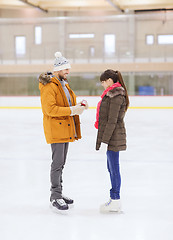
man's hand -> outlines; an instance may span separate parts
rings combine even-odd
[[[89,107],[88,102],[85,100],[83,100],[78,103],[76,104],[79,105],[84,106],[86,111]]]
[[[81,115],[83,112],[85,108],[85,107],[78,104],[77,105],[70,107],[71,113],[70,117],[71,116],[78,115]]]

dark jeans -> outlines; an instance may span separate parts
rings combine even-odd
[[[110,174],[110,178],[112,187],[110,190],[110,195],[111,199],[120,199],[120,193],[121,179],[119,167],[119,152],[116,152],[108,150],[107,153],[107,167]]]
[[[59,199],[62,197],[62,174],[63,170],[66,160],[67,153],[68,149],[69,143],[53,143],[52,145],[51,143],[52,155],[52,160],[50,176],[51,182],[51,195],[50,200]]]

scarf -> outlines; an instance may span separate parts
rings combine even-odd
[[[105,90],[104,91],[101,96],[101,100],[99,101],[97,105],[96,116],[96,121],[94,125],[96,129],[98,129],[99,117],[100,106],[103,98],[107,93],[109,91],[117,87],[121,87],[121,84],[118,82],[115,83],[111,86],[109,87]]]

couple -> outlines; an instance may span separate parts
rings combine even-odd
[[[54,68],[53,73],[48,72],[39,76],[39,87],[40,91],[43,116],[43,122],[45,137],[48,144],[51,144],[52,155],[51,174],[50,172],[51,184],[51,193],[50,200],[52,209],[56,211],[64,211],[68,210],[70,204],[73,204],[73,200],[67,197],[62,194],[62,173],[66,160],[69,143],[81,138],[79,115],[83,114],[83,111],[88,109],[88,103],[85,101],[76,104],[76,96],[69,86],[66,79],[71,67],[68,61],[60,52],[56,52],[55,55]],[[121,212],[120,195],[121,178],[119,168],[119,151],[126,150],[126,133],[123,120],[129,104],[128,94],[120,72],[112,70],[106,70],[100,77],[101,84],[105,90],[101,96],[101,100],[97,106],[97,110],[95,126],[98,130],[96,145],[96,150],[99,150],[101,142],[107,144],[107,165],[110,177],[112,187],[110,191],[110,200],[99,208],[102,213],[111,212]]]

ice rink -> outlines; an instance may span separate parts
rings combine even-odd
[[[121,191],[122,207],[123,212],[119,214],[101,214],[98,207],[109,199],[110,182],[106,166],[106,149],[103,145],[100,151],[95,151],[96,131],[94,125],[96,109],[86,110],[81,117],[82,140],[70,144],[66,165],[64,171],[64,194],[75,200],[74,207],[70,209],[66,215],[52,213],[49,207],[49,200],[50,188],[49,175],[51,160],[50,145],[46,144],[43,131],[41,109],[33,107],[41,106],[39,97],[0,97],[0,225],[0,240],[7,240],[94,240],[173,240],[173,109],[169,108],[173,103],[173,97],[131,97],[131,106],[162,107],[150,109],[132,108],[128,110],[125,120],[127,130],[128,150],[120,153],[120,160],[122,183]],[[99,99],[97,96],[88,98],[90,107],[95,107]],[[16,108],[20,106],[25,108]]]

